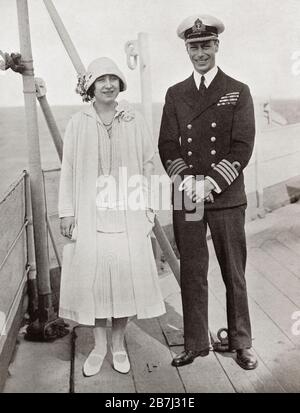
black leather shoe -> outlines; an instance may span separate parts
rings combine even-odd
[[[246,370],[252,370],[256,368],[258,364],[258,361],[252,349],[250,347],[249,349],[245,348],[246,349],[238,349],[236,350],[237,354],[236,360],[240,367],[241,367]]]
[[[171,364],[175,367],[178,367],[190,364],[194,361],[195,358],[200,356],[203,357],[208,355],[209,353],[209,349],[206,349],[198,352],[189,350],[185,350],[180,354],[173,359]]]

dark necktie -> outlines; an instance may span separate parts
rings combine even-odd
[[[204,83],[205,82],[205,78],[202,74],[201,79],[201,81],[199,89],[199,92],[201,96],[204,96],[207,88],[206,87]]]

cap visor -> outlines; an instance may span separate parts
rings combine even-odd
[[[186,39],[185,42],[186,44],[189,43],[201,42],[211,40],[218,40],[218,37],[216,36],[207,36],[203,37],[189,39]]]

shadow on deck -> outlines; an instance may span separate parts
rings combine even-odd
[[[123,376],[112,369],[112,355],[108,352],[100,373],[94,377],[84,378],[82,374],[82,365],[87,355],[93,346],[93,337],[91,328],[79,326],[75,328],[74,351],[72,355],[72,339],[71,335],[53,343],[29,343],[24,341],[21,333],[15,357],[10,367],[10,375],[6,383],[4,392],[61,392],[132,393],[136,392],[157,393],[252,392],[300,392],[300,203],[288,205],[269,214],[265,218],[246,223],[248,246],[247,282],[253,331],[253,346],[259,359],[259,367],[253,371],[244,371],[236,364],[234,354],[210,352],[208,357],[196,359],[193,364],[176,369],[170,365],[173,356],[183,350],[182,313],[179,287],[173,275],[167,271],[161,275],[161,284],[167,307],[167,313],[158,319],[131,321],[128,326],[126,342],[132,368],[129,374]],[[215,332],[221,327],[226,326],[225,291],[211,242],[209,240],[210,256],[209,283],[210,288],[209,307],[210,329]]]

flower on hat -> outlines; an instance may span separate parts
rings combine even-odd
[[[90,98],[87,93],[86,84],[86,74],[82,74],[78,75],[78,80],[77,85],[75,90],[77,94],[79,94],[84,102],[89,102],[90,100]]]

